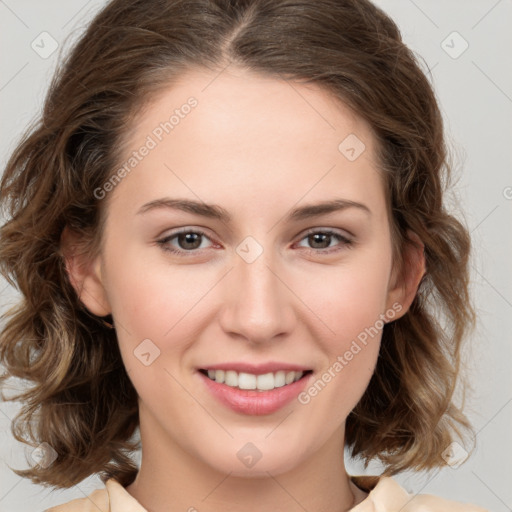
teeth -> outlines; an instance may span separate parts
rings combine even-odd
[[[285,385],[286,383],[286,375],[284,371],[279,371],[274,374],[274,386],[277,387],[281,387]]]
[[[229,386],[236,387],[238,386],[238,376],[237,372],[233,371],[226,371],[225,374],[225,381],[224,383]]]
[[[236,385],[241,389],[251,390],[256,389],[257,385],[257,377],[254,375],[246,373],[241,373],[239,374],[238,375],[238,382]]]
[[[286,375],[285,379],[285,383],[286,385],[291,384],[294,380],[295,375],[293,374],[296,372],[288,372]]]
[[[213,380],[219,383],[223,383],[229,386],[245,390],[259,390],[263,391],[270,390],[290,384],[298,380],[303,376],[304,372],[300,371],[299,372],[291,371],[290,372],[280,371],[273,373],[269,373],[261,375],[257,375],[229,370],[208,370],[208,377]]]

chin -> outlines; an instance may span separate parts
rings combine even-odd
[[[217,445],[217,450],[210,450],[206,453],[201,454],[203,460],[217,471],[237,477],[248,478],[268,478],[269,474],[278,475],[292,470],[299,465],[306,456],[303,442],[298,446],[288,446],[278,445],[268,440],[256,441],[243,440],[239,442],[232,439],[228,445]]]

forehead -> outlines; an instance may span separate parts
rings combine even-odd
[[[358,201],[364,197],[378,207],[384,206],[382,181],[375,158],[375,140],[370,126],[341,102],[317,85],[283,80],[229,67],[223,71],[217,72],[196,69],[183,74],[172,86],[155,96],[138,116],[130,131],[122,164],[126,164],[132,154],[145,146],[151,147],[144,157],[134,160],[127,177],[114,190],[115,196],[129,195],[133,207],[155,198],[155,194],[199,198],[206,201],[242,206],[250,210],[251,199],[257,201],[256,211],[267,198],[270,206],[290,206],[303,198],[309,202],[330,194]]]

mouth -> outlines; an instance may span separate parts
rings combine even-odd
[[[249,390],[263,392],[268,392],[280,388],[284,388],[306,378],[313,372],[311,369],[298,371],[296,370],[280,370],[273,372],[261,373],[257,374],[226,369],[199,369],[199,372],[212,381],[235,389],[244,391]]]

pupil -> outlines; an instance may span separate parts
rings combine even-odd
[[[199,247],[200,243],[200,235],[197,233],[183,233],[179,235],[179,238],[180,246],[185,249],[194,249]],[[188,245],[186,244],[191,244],[192,246]]]
[[[329,242],[329,237],[331,236],[327,234],[317,233],[309,236],[311,237],[309,238],[313,238],[313,245],[318,242],[318,243],[322,244],[322,241],[318,240],[319,237],[324,237],[323,243],[327,239],[328,242]],[[329,246],[329,243],[327,245],[324,244],[321,248],[324,248]]]

